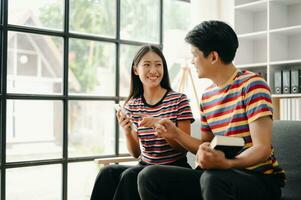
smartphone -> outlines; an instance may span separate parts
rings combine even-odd
[[[115,104],[114,107],[117,113],[120,109],[122,113],[128,117],[129,117],[129,115],[128,111],[119,104]],[[132,122],[131,123],[131,129],[135,131],[136,132],[137,132],[137,128],[135,124]]]

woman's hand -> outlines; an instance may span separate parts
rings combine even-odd
[[[198,151],[196,155],[196,161],[197,165],[201,167],[203,169],[227,169],[231,168],[230,165],[230,160],[225,158],[225,156],[223,152],[218,150],[211,149],[210,147],[210,143],[208,142],[203,142],[199,147]]]
[[[121,111],[123,110],[119,110],[116,112],[116,116],[118,120],[119,124],[124,130],[127,134],[128,133],[131,131],[131,122],[132,124],[130,117],[128,117],[128,115],[123,112]]]
[[[155,125],[162,119],[160,118],[151,117],[145,116],[140,116],[143,118],[141,122],[139,123],[139,127],[142,127],[155,128]]]

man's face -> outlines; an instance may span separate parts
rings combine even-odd
[[[209,73],[210,75],[211,68],[210,55],[206,56],[208,57],[206,59],[202,51],[200,51],[197,47],[193,46],[191,46],[191,52],[193,57],[191,62],[195,67],[199,78],[208,78]]]

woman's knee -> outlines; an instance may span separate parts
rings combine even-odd
[[[114,172],[119,170],[120,166],[116,165],[107,165],[109,166],[105,166],[100,169],[99,174],[109,174],[114,173]]]
[[[136,181],[138,174],[139,173],[141,169],[134,167],[133,168],[129,168],[123,171],[120,178],[121,181],[125,180],[130,181],[130,180],[134,180]]]
[[[96,180],[102,179],[106,179],[108,178],[110,179],[116,176],[118,176],[125,170],[124,166],[116,165],[107,165],[109,166],[105,166],[101,168],[96,178]]]

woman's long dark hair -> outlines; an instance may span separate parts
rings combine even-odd
[[[145,54],[149,52],[153,52],[160,56],[162,60],[163,64],[163,77],[160,83],[161,87],[170,91],[172,90],[169,79],[167,64],[166,60],[162,52],[158,47],[151,45],[145,45],[140,48],[136,54],[133,60],[131,68],[131,75],[130,92],[128,97],[125,102],[126,104],[131,98],[135,98],[140,96],[143,95],[143,85],[139,77],[139,76],[134,73],[134,67],[137,66],[140,61]]]

